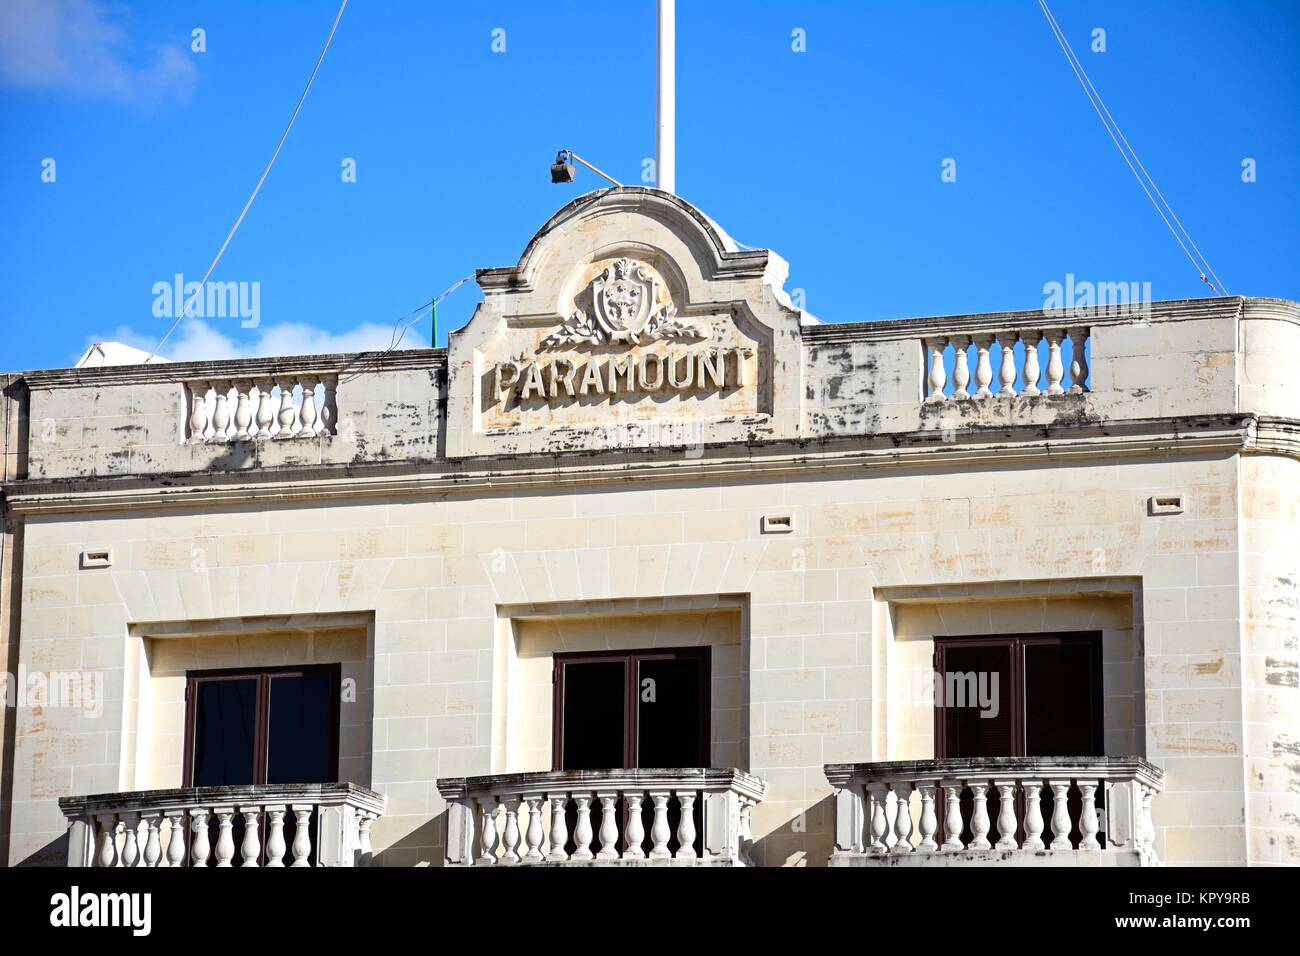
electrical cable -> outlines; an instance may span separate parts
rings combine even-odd
[[[172,325],[146,360],[146,364],[152,360],[181,322],[202,292],[205,285],[230,243],[263,185],[282,148],[310,90],[337,29],[348,0],[342,0],[334,21],[306,85],[270,159],[250,196],[191,298],[184,304]]]
[[[1113,142],[1155,209],[1198,273],[1199,278],[1213,291],[1229,294],[1167,201],[1131,146],[1065,38],[1064,33],[1044,0],[1037,0],[1054,35],[1079,83]],[[1172,217],[1187,240],[1186,244],[1170,222]],[[1164,210],[1152,194],[1152,189],[1160,197]],[[1186,248],[1189,243],[1196,252],[1196,257]],[[1207,271],[1214,278],[1213,284],[1206,276]],[[1134,162],[1141,168],[1142,176],[1134,166]],[[1164,215],[1167,208],[1169,216]]]
[[[474,277],[475,273],[470,273],[458,280],[432,300],[403,315],[396,320],[390,339],[390,344],[373,358],[376,364],[380,363],[384,357],[399,347],[405,336],[406,332],[426,315],[434,311],[438,305],[461,286]],[[362,374],[364,370],[360,369],[344,379],[340,379],[340,384],[346,384]]]

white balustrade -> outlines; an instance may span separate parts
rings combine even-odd
[[[925,399],[927,403],[1047,396],[1052,397],[1089,391],[1087,352],[1090,330],[1086,327],[1032,328],[959,335],[927,335],[922,341],[925,357]],[[1061,354],[1066,341],[1070,346],[1069,385],[1065,384],[1067,371]],[[1024,350],[1017,370],[1015,350],[1018,343]],[[973,393],[967,388],[973,380],[975,387]],[[951,375],[946,371],[949,364],[953,367]]]
[[[217,378],[193,380],[185,383],[187,407],[186,440],[193,444],[313,438],[337,434],[337,401],[338,375],[334,373],[299,374],[246,378]]]
[[[383,814],[387,800],[379,793],[350,783],[189,788],[61,798],[59,804],[69,824],[69,866],[123,867],[244,866],[284,867],[287,855],[292,866],[369,866],[371,861],[370,831],[374,821]],[[287,845],[286,827],[292,829],[292,843]],[[235,828],[243,830],[237,847]]]
[[[438,780],[438,787],[447,803],[446,866],[539,865],[749,865],[750,813],[766,791],[764,782],[739,770],[690,768],[524,773]],[[520,854],[521,834],[527,851]]]
[[[873,863],[962,864],[1061,862],[1078,866],[1099,860],[1098,854],[1123,855],[1125,864],[1158,866],[1151,813],[1154,798],[1163,788],[1164,772],[1138,757],[1053,758],[988,758],[826,765],[826,777],[836,790],[833,865],[869,865]]]

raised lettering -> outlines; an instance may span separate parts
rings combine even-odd
[[[520,393],[521,400],[526,400],[534,395],[538,398],[545,398],[546,392],[543,377],[540,367],[535,363],[529,363],[522,373],[523,383]]]

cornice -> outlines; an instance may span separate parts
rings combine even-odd
[[[1289,419],[1259,420],[1252,416],[1224,415],[1111,423],[968,429],[946,443],[936,431],[800,442],[707,445],[697,458],[686,457],[685,449],[556,454],[355,465],[315,466],[190,475],[10,482],[3,491],[14,512],[30,515],[154,508],[216,508],[260,502],[343,501],[377,497],[398,497],[590,487],[619,482],[715,481],[819,475],[852,477],[874,469],[966,467],[1165,455],[1210,455],[1249,451],[1300,456],[1300,422]]]
[[[1142,304],[1148,314],[1128,314],[1104,307],[1065,310],[1058,314],[1043,309],[897,319],[893,320],[812,325],[803,327],[802,336],[807,345],[835,344],[916,338],[929,334],[953,335],[981,331],[1011,331],[1020,329],[1069,328],[1212,319],[1233,319],[1239,315],[1245,303],[1266,302],[1235,296],[1198,299],[1158,301]],[[1295,305],[1284,300],[1266,300],[1281,307]]]
[[[1245,451],[1252,453],[1281,455],[1300,459],[1300,420],[1269,416],[1256,416],[1251,423]]]
[[[21,373],[29,388],[42,389],[82,386],[97,386],[101,387],[164,382],[182,382],[207,379],[260,379],[306,373],[370,373],[403,369],[446,369],[446,348],[433,349],[399,349],[387,352],[379,351],[244,359],[58,369]]]

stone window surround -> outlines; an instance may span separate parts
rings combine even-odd
[[[935,636],[972,636],[1100,630],[1103,644],[1103,698],[1107,754],[1146,755],[1143,665],[1144,652],[1141,578],[1118,576],[1103,578],[1018,581],[884,587],[873,589],[872,761],[933,758],[933,710],[930,701],[917,706],[908,674],[931,661]],[[962,607],[961,614],[941,617],[944,608]]]
[[[748,595],[720,595],[611,599],[497,606],[494,654],[491,764],[493,773],[548,768],[552,701],[549,683],[554,651],[580,649],[556,646],[554,640],[525,633],[527,624],[580,619],[584,624],[642,616],[670,619],[694,618],[721,613],[736,617],[728,640],[688,639],[644,646],[712,646],[715,650],[711,676],[716,690],[712,698],[710,739],[715,765],[723,755],[736,758],[720,761],[728,766],[748,769],[750,654]],[[531,643],[528,653],[544,655],[546,676],[544,711],[540,700],[530,709],[523,701],[520,647]],[[538,725],[545,728],[545,752],[530,743],[522,721],[543,718]],[[603,649],[630,650],[642,647],[635,635],[624,637],[614,630]],[[735,712],[724,696],[716,693],[719,681],[737,680]],[[735,646],[737,659],[734,665],[719,659],[718,648]],[[547,767],[530,766],[547,760]],[[736,735],[736,741],[719,739]],[[722,729],[734,726],[733,733]]]
[[[364,785],[370,784],[373,745],[374,623],[373,613],[336,613],[264,616],[218,620],[133,623],[129,625],[125,659],[126,671],[120,770],[121,784],[127,791],[180,785],[180,760],[160,762],[158,737],[175,738],[170,747],[183,749],[184,720],[183,677],[187,670],[287,664],[342,664],[342,678],[356,680],[356,703],[340,705],[339,778]],[[218,640],[248,638],[265,643],[262,647],[240,648],[233,654],[215,647],[192,667],[178,665],[158,652],[162,642]],[[288,634],[306,638],[308,652],[302,657],[273,648],[277,638]],[[320,648],[316,643],[320,637],[331,637],[334,647]],[[181,688],[179,699],[167,686],[169,682]],[[361,653],[346,649],[361,644]]]

